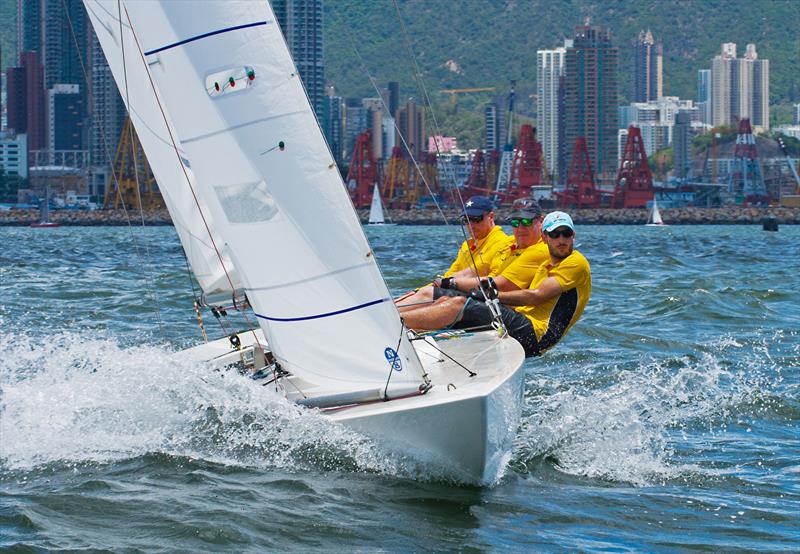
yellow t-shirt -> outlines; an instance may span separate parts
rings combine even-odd
[[[515,241],[514,237],[507,236],[500,226],[495,226],[485,237],[476,243],[472,238],[463,242],[455,261],[443,276],[448,277],[461,270],[473,267],[473,260],[479,276],[487,276],[493,258],[509,248]]]
[[[532,281],[542,263],[549,261],[549,250],[546,244],[540,239],[538,242],[524,249],[518,251],[515,257],[513,252],[505,257],[507,261],[500,270],[494,273],[494,268],[490,274],[491,276],[502,275],[521,289],[525,289],[529,288]]]
[[[542,304],[534,306],[520,306],[515,309],[530,319],[542,352],[556,344],[568,331],[580,317],[588,301],[591,291],[591,276],[589,263],[584,256],[577,251],[573,251],[570,255],[555,266],[551,266],[550,261],[542,263],[528,288],[535,289],[547,278],[552,277],[556,278],[564,291],[559,295]]]

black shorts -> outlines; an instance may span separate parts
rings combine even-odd
[[[468,294],[461,291],[457,289],[443,289],[434,285],[433,290],[433,299],[435,300],[442,297],[446,297],[467,296]]]
[[[513,309],[501,304],[499,307],[501,318],[510,335],[518,341],[524,348],[526,357],[541,355],[541,351],[532,324],[528,318]],[[485,302],[481,302],[468,298],[459,318],[451,327],[459,329],[491,325],[493,320],[491,311]]]

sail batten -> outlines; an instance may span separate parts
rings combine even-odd
[[[163,144],[151,136],[142,143],[149,158],[152,149],[164,179],[156,175],[170,210],[178,215],[176,226],[187,254],[206,245],[192,237],[202,235],[201,212],[214,235],[205,242],[218,244],[224,265],[235,269],[235,288],[243,288],[276,359],[284,368],[330,392],[383,385],[390,376],[392,384],[413,386],[423,381],[422,365],[409,341],[318,124],[270,7],[265,3],[242,1],[193,3],[136,1],[122,3],[142,51],[130,52],[131,36],[125,36],[126,59],[138,68],[133,73],[138,94],[129,101],[154,128],[157,135],[174,137],[170,160]],[[195,274],[204,265],[221,271],[220,261],[208,257],[190,261]],[[114,51],[120,47],[107,32],[97,32],[104,50]],[[108,59],[119,85],[121,56],[112,54]],[[148,116],[155,117],[160,103],[168,117],[155,125]],[[116,0],[83,0],[88,4],[116,5]],[[198,203],[186,203],[190,188]],[[263,20],[267,25],[248,25]],[[212,27],[225,32],[209,32]]]

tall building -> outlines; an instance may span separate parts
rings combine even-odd
[[[419,159],[426,146],[425,135],[426,137],[424,111],[419,107],[413,99],[409,99],[404,107],[398,110],[398,115],[397,124],[400,135],[404,138],[410,152],[415,159]],[[402,144],[402,141],[397,140],[398,144]]]
[[[85,134],[84,130],[85,118],[85,108],[79,84],[55,84],[48,91],[48,149],[53,151],[58,150],[83,150],[85,143]]]
[[[642,30],[633,42],[632,49],[632,79],[631,102],[646,102],[659,99],[663,95],[662,84],[663,49],[661,42],[656,42],[650,30]]]
[[[691,113],[684,111],[679,111],[676,115],[673,133],[674,173],[675,177],[679,179],[688,179],[691,175],[691,165],[692,161],[691,156]]]
[[[698,73],[697,104],[699,110],[702,123],[711,125],[711,70],[707,69],[700,69]]]
[[[500,122],[500,113],[498,105],[492,101],[484,105],[485,135],[484,151],[500,150],[502,146],[500,135],[502,128]]]
[[[565,59],[564,86],[564,142],[571,148],[578,136],[585,138],[592,164],[598,174],[616,171],[618,122],[617,99],[617,78],[618,50],[613,46],[610,30],[601,27],[577,26],[573,47],[567,48]]]
[[[46,148],[45,110],[44,71],[36,52],[20,52],[20,66],[7,69],[7,91],[8,95],[7,112],[7,125],[17,133],[27,133],[27,147],[29,151],[42,149]]]
[[[544,157],[547,171],[551,176],[558,177],[559,169],[558,157],[559,145],[559,91],[560,79],[564,76],[565,58],[567,48],[572,46],[572,41],[568,39],[563,47],[537,51],[538,114],[537,124],[538,130],[538,137],[542,144]]]
[[[367,130],[369,124],[368,115],[368,110],[364,107],[360,98],[347,98],[345,102],[345,160],[348,164],[353,154],[357,136]]]
[[[96,35],[92,29],[90,47],[92,116],[89,131],[89,152],[92,166],[91,179],[89,185],[91,194],[103,197],[105,193],[105,188],[111,176],[111,169],[127,113],[125,106]]]
[[[323,52],[323,0],[271,0],[271,4],[299,73],[311,103],[316,113],[321,115],[324,110],[325,84]]]
[[[793,125],[800,125],[800,103],[793,105]]]
[[[15,175],[24,178],[28,178],[27,147],[27,138],[25,134],[18,134],[14,135],[10,133],[4,132],[0,134],[0,166],[4,171],[6,175]]]
[[[769,60],[759,59],[754,44],[747,44],[744,58],[737,58],[736,43],[723,43],[720,55],[713,57],[711,71],[711,122],[712,126],[727,125],[735,125],[741,119],[749,118],[754,126],[769,130]]]
[[[389,101],[388,105],[389,107],[389,116],[393,118],[397,117],[397,111],[399,108],[399,100],[400,96],[399,87],[399,82],[393,81],[388,83]]]
[[[344,152],[344,138],[343,129],[344,105],[342,97],[331,94],[325,97],[323,113],[323,129],[325,136],[334,158],[337,164],[343,165],[345,161]]]

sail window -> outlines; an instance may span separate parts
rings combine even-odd
[[[213,98],[229,94],[243,91],[254,84],[256,77],[255,69],[251,66],[237,66],[239,67],[230,68],[207,75],[205,79],[205,86],[208,94]]]
[[[272,218],[278,211],[277,205],[270,194],[265,181],[260,181],[241,184],[220,186],[215,187],[215,193],[230,224],[242,224],[266,221]]]

